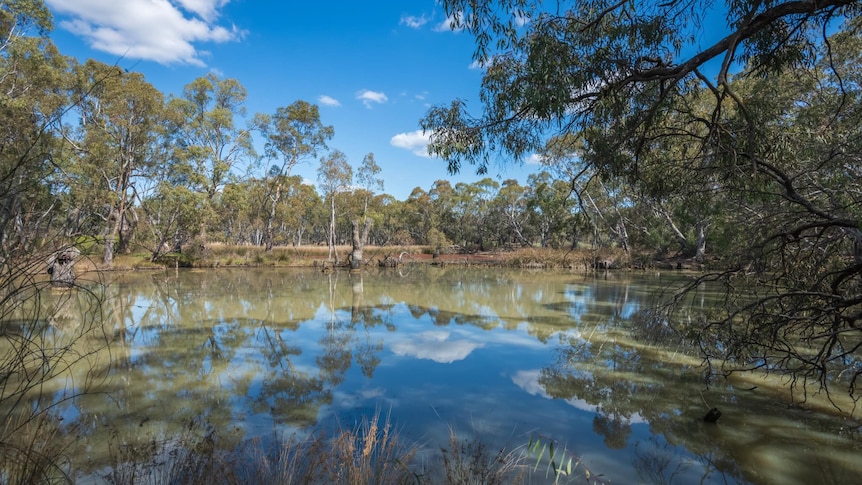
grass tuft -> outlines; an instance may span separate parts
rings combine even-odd
[[[442,449],[443,469],[445,476],[445,483],[453,485],[500,485],[508,483],[518,484],[524,482],[526,475],[525,456],[521,448],[509,451],[504,448],[495,451],[488,449],[486,445],[475,438],[470,440],[457,438],[455,431],[450,428],[449,447]]]

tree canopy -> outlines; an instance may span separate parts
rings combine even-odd
[[[723,271],[704,275],[648,317],[676,328],[679,336],[697,345],[711,368],[729,371],[758,368],[789,373],[795,384],[819,383],[826,390],[837,379],[853,396],[862,370],[862,196],[859,189],[860,161],[860,3],[848,0],[814,1],[636,2],[596,0],[553,4],[530,0],[443,0],[454,29],[465,29],[476,37],[476,59],[483,68],[480,115],[471,115],[472,104],[460,99],[431,109],[421,123],[431,138],[429,151],[447,161],[450,173],[459,171],[465,162],[483,174],[497,157],[519,160],[538,152],[550,166],[569,163],[573,192],[581,197],[581,207],[599,207],[578,191],[587,185],[601,186],[610,198],[626,197],[616,223],[630,221],[623,212],[634,205],[649,207],[669,223],[681,244],[702,257],[710,231],[721,232],[712,238],[721,248]],[[728,301],[722,310],[702,318],[694,331],[674,317],[688,294],[704,279],[725,283]]]

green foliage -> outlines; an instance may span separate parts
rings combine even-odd
[[[530,439],[527,445],[527,455],[535,460],[533,467],[534,471],[538,470],[545,461],[545,478],[553,477],[554,483],[559,484],[561,480],[574,481],[590,484],[606,483],[600,478],[604,475],[593,474],[583,463],[581,459],[575,456],[565,447],[560,448],[553,439],[541,436]],[[583,480],[575,477],[582,476]]]
[[[13,37],[22,35],[45,36],[53,29],[53,21],[51,13],[42,0],[4,0],[0,6],[0,34],[5,41]]]
[[[428,245],[435,250],[439,250],[447,247],[451,245],[451,241],[448,240],[443,232],[433,227],[428,233],[427,240]]]

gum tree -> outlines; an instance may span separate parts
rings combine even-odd
[[[266,213],[265,236],[266,251],[272,251],[274,222],[278,206],[282,199],[285,181],[290,175],[293,168],[299,163],[313,159],[319,151],[326,149],[326,142],[334,136],[333,126],[325,125],[321,122],[318,107],[305,101],[299,100],[286,107],[278,107],[274,115],[264,114],[256,115],[254,123],[263,135],[265,140],[265,159],[273,161],[266,174],[267,195],[263,205]]]
[[[132,205],[146,189],[148,178],[159,165],[161,152],[159,142],[164,124],[164,100],[162,94],[144,79],[141,74],[127,72],[117,67],[90,60],[77,68],[77,94],[80,98],[78,109],[80,116],[79,138],[73,143],[79,155],[71,171],[77,178],[76,190],[83,198],[92,215],[102,221],[104,240],[104,265],[111,267],[115,250],[121,253],[129,252],[129,244],[138,217]]]
[[[339,150],[335,150],[321,159],[318,169],[318,187],[322,194],[324,199],[328,200],[330,208],[330,217],[328,235],[329,260],[331,261],[337,243],[336,230],[336,200],[338,193],[348,190],[353,180],[353,171],[344,153]],[[338,254],[335,250],[335,262],[338,263]]]

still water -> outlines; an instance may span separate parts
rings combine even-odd
[[[667,276],[618,274],[603,279],[574,274],[431,266],[356,274],[280,269],[236,269],[112,275],[106,307],[108,333],[118,338],[99,362],[111,361],[110,371],[86,383],[98,391],[59,406],[65,424],[87,430],[79,451],[96,464],[102,433],[179,433],[194,417],[246,439],[279,431],[352,426],[362,417],[383,409],[400,428],[403,438],[433,450],[446,445],[450,429],[493,447],[525,445],[531,436],[542,435],[564,445],[610,483],[853,483],[862,475],[862,431],[857,423],[824,411],[788,406],[785,397],[750,382],[720,381],[706,385],[699,360],[680,348],[647,345],[632,316],[651,301],[649,295],[673,282]],[[717,424],[705,424],[700,418],[714,405],[724,413]],[[696,306],[710,304],[707,288]],[[76,325],[59,318],[57,328]]]

